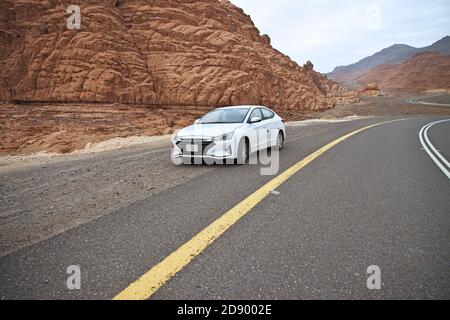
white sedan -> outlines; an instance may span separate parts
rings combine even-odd
[[[275,147],[282,150],[286,136],[286,131],[283,119],[274,112],[266,107],[262,106],[234,106],[216,109],[208,113],[192,125],[188,127],[181,129],[172,139],[173,146],[172,159],[201,159],[200,161],[207,159],[216,162],[227,160],[235,160],[239,164],[245,164],[249,158],[249,154],[265,149]]]

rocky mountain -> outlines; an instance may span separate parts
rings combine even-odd
[[[356,78],[356,82],[361,84],[370,83],[377,83],[381,89],[391,91],[417,92],[421,91],[441,89],[450,89],[450,55],[444,55],[434,52],[426,52],[418,54],[398,65],[380,65],[365,73]]]
[[[301,66],[273,48],[267,35],[261,35],[249,16],[227,0],[129,0],[125,1],[111,0],[62,1],[58,0],[2,0],[0,6],[0,100],[35,102],[114,103],[131,105],[178,106],[205,106],[209,107],[240,104],[263,104],[274,108],[282,114],[303,113],[315,110],[323,110],[356,100],[358,94],[348,90],[314,71],[311,63]],[[66,25],[67,7],[72,4],[80,5],[81,11],[81,30],[69,30]]]
[[[445,55],[450,55],[450,37],[447,36],[430,46],[422,48],[417,48],[402,44],[396,44],[392,46],[363,59],[356,63],[346,66],[342,66],[335,68],[333,72],[327,75],[328,77],[334,80],[345,84],[348,86],[353,86],[357,85],[356,79],[364,73],[380,65],[396,65],[401,63],[421,52],[436,52]]]

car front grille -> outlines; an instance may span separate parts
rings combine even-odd
[[[177,143],[177,147],[181,150],[183,155],[187,155],[196,156],[205,155],[209,150],[215,146],[214,142],[212,140],[198,139],[184,139]],[[185,149],[187,145],[197,145],[198,147],[198,152],[189,152]]]

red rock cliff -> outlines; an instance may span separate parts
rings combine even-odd
[[[355,100],[356,93],[345,89],[313,70],[311,63],[302,67],[270,46],[270,37],[260,34],[249,16],[228,1],[210,0],[199,1],[191,0],[142,0],[68,1],[3,0],[0,4],[0,100],[116,103],[158,105],[215,106],[241,104],[263,104],[274,108],[279,111],[298,111],[323,110]],[[66,26],[68,4],[78,4],[81,8],[81,30],[68,30]]]

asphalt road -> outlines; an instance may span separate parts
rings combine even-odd
[[[335,146],[308,165],[277,189],[280,194],[268,196],[155,293],[151,299],[325,299],[450,298],[450,181],[423,150],[419,140],[419,131],[425,124],[443,118],[418,118],[381,125],[360,133]],[[177,185],[31,246],[20,249],[0,259],[0,299],[110,299],[234,206],[274,177],[260,175],[260,166],[215,166]],[[333,140],[362,127],[390,119],[368,119],[341,123],[288,128],[289,139],[281,155],[281,172]],[[435,146],[448,158],[450,141],[450,122],[431,128],[429,136]],[[372,265],[381,267],[382,290],[368,290],[366,269]],[[66,268],[77,264],[81,269],[81,290],[68,290]],[[205,170],[203,166],[177,169],[181,176],[184,170]],[[156,153],[149,153],[144,160],[151,162]]]
[[[412,99],[409,99],[405,102],[412,104],[427,106],[444,107],[444,108],[449,107],[450,107],[450,95],[448,94],[436,94],[434,95],[416,97]]]

